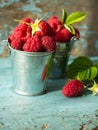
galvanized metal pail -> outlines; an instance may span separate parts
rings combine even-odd
[[[10,58],[12,63],[13,85],[12,90],[19,94],[32,96],[39,95],[46,93],[47,87],[47,85],[48,75],[43,81],[42,76],[46,65],[49,60],[50,56],[54,53],[52,51],[51,53],[45,52],[26,52],[13,49],[10,45],[9,46],[11,53]]]
[[[67,73],[67,68],[70,54],[74,43],[77,39],[74,35],[74,38],[73,36],[69,43],[57,43],[57,47],[55,55],[53,60],[53,64],[50,74],[49,78],[52,79],[62,78],[66,77]]]

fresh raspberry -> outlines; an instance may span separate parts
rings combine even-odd
[[[22,32],[27,30],[27,26],[29,25],[24,24],[20,24],[16,26],[13,30],[13,32],[22,31]]]
[[[11,43],[11,46],[13,49],[22,50],[23,43],[20,39],[16,38],[14,38]]]
[[[42,44],[44,47],[44,49],[45,47],[48,52],[53,51],[56,49],[56,42],[54,38],[54,37],[47,36],[43,36],[42,39]]]
[[[53,28],[54,32],[57,32],[63,28],[63,24],[61,20],[57,17],[55,16],[53,16],[49,18],[48,21],[49,25]]]
[[[40,52],[42,48],[42,46],[41,39],[35,36],[36,37],[30,37],[26,42],[23,47],[23,50],[29,52]]]
[[[23,22],[31,23],[32,21],[30,18],[26,17],[27,18],[23,18],[22,21]]]
[[[57,42],[70,42],[71,39],[73,35],[67,28],[64,28],[62,29],[56,33],[55,38]]]
[[[42,20],[39,22],[39,27],[41,30],[43,34],[43,35],[54,36],[55,34],[52,28],[51,27],[46,21]]]
[[[81,95],[84,88],[84,86],[82,82],[78,80],[74,79],[72,80],[71,80],[65,84],[63,88],[62,87],[62,92],[64,96],[70,97],[74,97],[79,96]]]
[[[14,41],[14,37],[15,38],[13,34],[10,34],[8,37],[8,42],[10,45],[13,39]]]
[[[43,35],[42,31],[36,31],[35,33],[36,37],[37,35],[40,39]]]
[[[13,29],[13,33],[14,37],[16,37],[20,39],[25,43],[28,38],[31,37],[31,31],[32,31],[31,27],[25,24],[21,24],[17,26],[16,26],[14,30]]]

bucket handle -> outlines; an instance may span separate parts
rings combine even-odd
[[[3,50],[1,50],[0,56],[2,57],[4,55],[6,48],[7,50],[7,57],[10,53],[10,51],[8,45],[8,41],[6,40],[1,40],[0,42],[0,46],[4,47],[3,48]]]
[[[73,36],[70,41],[70,51],[71,51],[76,40],[77,42],[78,38],[75,36]]]

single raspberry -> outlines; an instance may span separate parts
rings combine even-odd
[[[56,33],[55,38],[57,42],[70,42],[71,39],[73,35],[67,28],[64,28],[62,29]]]
[[[23,47],[23,50],[29,52],[40,52],[42,48],[42,46],[41,39],[35,36],[36,37],[30,37],[26,42]]]
[[[13,32],[22,31],[22,32],[27,30],[27,26],[29,25],[24,24],[20,24],[16,26],[13,30]]]
[[[11,46],[13,49],[22,50],[23,43],[20,39],[16,38],[14,38],[11,43]]]
[[[54,36],[55,34],[52,28],[51,27],[46,21],[42,20],[39,22],[39,27],[43,34],[43,35]]]
[[[70,97],[74,97],[79,96],[81,95],[84,88],[84,86],[82,82],[78,80],[74,79],[72,80],[71,80],[65,84],[63,88],[62,87],[62,92],[64,96]]]
[[[11,44],[11,43],[14,39],[15,38],[13,34],[10,34],[8,37],[8,43]]]
[[[63,24],[61,20],[57,17],[55,16],[53,16],[49,18],[48,21],[49,25],[53,28],[54,32],[58,32],[59,31],[63,28]]]
[[[31,23],[32,21],[30,18],[26,17],[27,18],[23,18],[22,21],[23,22]]]
[[[13,29],[13,33],[14,37],[16,37],[20,39],[25,43],[28,38],[31,37],[31,33],[32,29],[31,27],[25,24],[21,24],[17,26],[16,26],[14,30]]]
[[[42,44],[44,47],[44,49],[45,47],[48,52],[53,51],[56,49],[56,42],[54,38],[54,37],[47,36],[43,36],[42,39]]]
[[[42,31],[36,31],[35,33],[36,37],[37,35],[40,39],[43,35]]]

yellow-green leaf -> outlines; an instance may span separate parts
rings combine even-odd
[[[65,23],[66,21],[66,19],[68,15],[67,11],[64,9],[62,11],[62,23]]]
[[[90,68],[91,73],[90,71],[90,75],[89,79],[91,79],[91,80],[95,78],[97,76],[98,70],[97,72],[97,67],[93,66]]]
[[[93,63],[91,59],[85,56],[80,56],[76,58],[75,58],[72,63],[68,65],[68,78],[71,79],[78,79],[82,81],[94,79],[97,75],[98,74],[97,67],[93,65]]]
[[[70,29],[72,34],[75,35],[75,30],[73,26],[72,25],[68,25],[68,26]]]
[[[86,13],[80,12],[75,12],[73,13],[68,16],[67,15],[66,22],[67,25],[73,24],[73,23],[82,21],[87,15]]]

